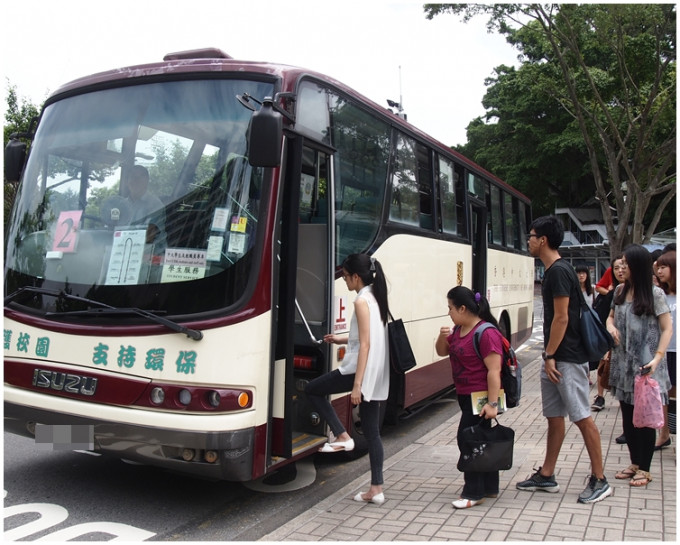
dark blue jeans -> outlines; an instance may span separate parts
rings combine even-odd
[[[309,382],[305,388],[305,392],[310,402],[328,424],[331,430],[336,437],[346,431],[327,397],[332,394],[351,392],[353,388],[355,375],[343,375],[336,369]],[[384,459],[384,452],[380,434],[380,420],[381,408],[385,401],[362,401],[359,407],[362,431],[367,441],[371,472],[371,485],[383,485],[383,476],[382,472]]]
[[[499,494],[499,471],[494,472],[464,472],[464,486],[461,497],[470,500],[480,500],[488,495]],[[460,432],[466,428],[480,423],[484,418],[473,414],[472,407],[471,395],[458,394],[457,398],[461,409],[461,418],[459,424],[457,435],[457,442],[460,450],[461,444]]]

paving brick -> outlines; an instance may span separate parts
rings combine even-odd
[[[371,477],[368,472],[322,502],[323,509],[308,511],[262,539],[262,541],[361,541],[444,541],[503,542],[583,541],[604,542],[663,541],[676,542],[676,448],[674,436],[672,446],[655,454],[650,471],[655,479],[647,486],[639,489],[631,488],[626,480],[614,480],[614,473],[630,464],[627,447],[613,441],[622,432],[618,403],[606,394],[606,409],[593,415],[601,434],[605,471],[613,490],[612,496],[594,505],[577,504],[577,496],[584,489],[589,471],[589,458],[577,427],[567,421],[565,438],[556,469],[556,478],[562,489],[557,493],[517,491],[515,484],[533,473],[545,456],[547,424],[542,416],[538,377],[541,362],[537,359],[524,367],[522,405],[498,418],[516,430],[513,468],[500,474],[500,496],[470,509],[455,510],[450,503],[459,497],[464,484],[463,475],[454,468],[459,456],[454,434],[460,417],[458,413],[403,451],[385,461],[385,493],[388,501],[382,506],[361,504],[351,501],[351,490],[364,488]]]

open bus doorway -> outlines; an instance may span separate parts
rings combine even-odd
[[[281,243],[281,269],[279,281],[279,309],[277,329],[278,345],[285,353],[284,418],[280,437],[275,437],[272,443],[272,454],[290,459],[316,448],[326,442],[325,423],[321,421],[303,393],[308,382],[330,370],[330,347],[322,342],[324,335],[330,331],[334,250],[329,210],[329,187],[331,168],[331,157],[325,152],[305,146],[298,140],[291,140],[288,147],[286,180],[284,180]]]

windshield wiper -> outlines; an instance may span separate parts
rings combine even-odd
[[[182,333],[195,340],[200,340],[204,337],[201,331],[185,327],[171,320],[165,318],[153,312],[134,307],[119,308],[94,300],[70,294],[62,290],[52,290],[44,288],[32,286],[25,286],[8,295],[4,300],[5,306],[25,293],[34,293],[51,296],[57,298],[82,302],[99,308],[93,309],[56,313],[54,312],[49,312],[44,315],[47,317],[55,317],[93,315],[138,315],[162,325],[174,331]]]

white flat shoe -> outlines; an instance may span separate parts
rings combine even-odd
[[[354,439],[350,438],[350,439],[344,442],[325,443],[323,447],[317,452],[325,453],[329,453],[345,451],[352,451],[355,447]]]
[[[472,507],[479,504],[483,503],[484,499],[476,500],[470,500],[463,498],[458,499],[452,502],[453,507],[457,509],[464,509]]]
[[[380,505],[385,502],[385,498],[384,493],[380,493],[375,495],[369,499],[364,499],[362,494],[360,491],[353,499],[355,501],[367,503],[372,503]]]

